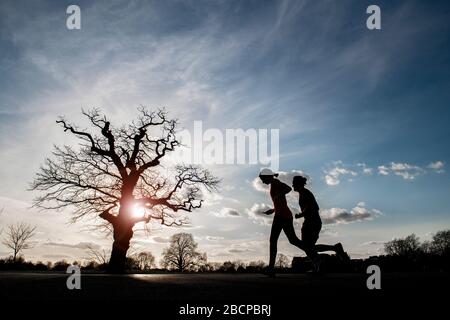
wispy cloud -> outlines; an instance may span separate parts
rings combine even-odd
[[[167,243],[171,240],[167,237],[163,237],[157,236],[156,237],[152,237],[152,240],[157,243]]]
[[[90,249],[88,248],[98,249],[102,247],[97,244],[89,242],[82,242],[74,244],[67,243],[48,242],[40,244],[40,245],[54,247],[72,248],[79,249]]]
[[[391,173],[398,176],[402,177],[405,180],[413,180],[417,177],[425,173],[425,170],[419,166],[413,165],[406,163],[401,163],[391,162],[389,166],[379,166],[378,169],[380,174],[385,176],[390,174]]]
[[[402,177],[405,180],[414,180],[418,177],[425,174],[430,171],[441,173],[445,172],[444,169],[444,161],[435,161],[424,167],[407,163],[395,162],[391,162],[388,164],[384,164],[376,166],[377,173],[382,176],[386,176],[393,175]],[[345,178],[351,182],[355,176],[372,176],[374,169],[365,163],[358,163],[355,165],[349,164],[345,164],[341,161],[335,161],[333,164],[323,171],[325,175],[324,176],[325,183],[329,186],[335,186],[339,185],[342,179]]]
[[[206,236],[206,240],[213,242],[220,241],[224,239],[224,237],[216,236]]]
[[[362,246],[377,246],[384,245],[385,242],[388,242],[386,241],[367,241],[369,242],[364,242],[359,245]]]

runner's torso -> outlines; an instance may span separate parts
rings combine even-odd
[[[286,194],[290,192],[291,188],[287,185],[280,181],[275,179],[271,184],[270,193],[273,203],[276,217],[280,217],[292,219],[292,213],[289,208],[287,204],[286,198]]]
[[[319,213],[319,207],[314,196],[312,192],[305,188],[300,193],[299,199],[299,203],[301,210],[304,215],[304,223],[310,224],[311,223],[317,224],[321,224],[321,221]]]

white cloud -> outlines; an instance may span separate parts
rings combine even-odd
[[[214,242],[222,240],[224,240],[224,237],[216,236],[206,236],[206,240],[209,241]]]
[[[324,224],[346,224],[359,221],[370,220],[379,216],[382,215],[381,211],[374,209],[367,209],[364,202],[359,202],[353,209],[349,211],[345,209],[341,208],[333,208],[321,210],[321,217]]]
[[[97,244],[89,242],[82,242],[74,244],[66,243],[51,242],[48,242],[40,244],[44,246],[57,247],[70,248],[83,249],[87,249],[91,248],[97,250],[101,248],[101,246]]]
[[[383,166],[378,166],[378,173],[382,175],[389,175],[389,168],[385,167],[387,166],[381,165]]]
[[[426,171],[422,168],[418,166],[409,164],[407,163],[403,163],[391,162],[389,166],[387,166],[383,165],[378,167],[378,170],[379,174],[384,175],[388,175],[391,173],[395,175],[400,176],[405,180],[413,180],[417,177],[425,173]]]
[[[320,236],[336,237],[338,236],[338,232],[335,230],[328,227],[323,227],[320,232]]]
[[[442,173],[446,171],[444,171],[444,166],[445,166],[444,162],[439,160],[440,161],[432,162],[426,167],[428,168],[432,170],[433,170],[438,173]]]
[[[224,197],[217,192],[202,192],[202,194],[204,201],[203,207],[210,207],[218,205],[223,201]]]
[[[243,249],[236,248],[234,249],[229,249],[228,251],[231,253],[240,253],[253,252],[253,250],[247,248]]]
[[[443,168],[445,164],[441,161],[431,162],[426,168],[420,166],[407,163],[395,162],[391,162],[388,164],[377,165],[378,175],[385,176],[393,175],[402,177],[405,180],[413,180],[426,173],[428,169],[438,173],[444,172]],[[355,165],[345,164],[341,161],[337,161],[333,163],[333,167],[324,170],[324,179],[327,185],[331,186],[335,186],[339,185],[343,176],[348,176],[348,181],[353,181],[355,176],[362,175],[371,176],[373,173],[373,169],[364,163],[359,163]]]
[[[228,217],[240,217],[240,213],[235,209],[226,207],[224,208],[223,208],[218,211],[214,212],[214,214],[215,216],[223,218]]]
[[[167,237],[164,237],[156,236],[151,239],[156,243],[167,243],[171,240]]]
[[[381,245],[385,245],[383,244],[387,241],[366,241],[368,242],[361,243],[360,246],[373,246],[377,245],[377,246]]]
[[[44,254],[42,257],[46,259],[57,260],[61,260],[72,259],[75,257],[63,254]]]
[[[239,241],[233,241],[233,243],[229,245],[228,252],[233,253],[242,254],[257,253],[261,253],[261,249],[267,246],[267,239],[259,240],[246,239],[242,239]]]
[[[362,169],[362,173],[368,175],[372,175],[373,171],[373,169],[369,167],[364,163],[359,163],[356,165]]]
[[[250,209],[246,209],[246,213],[248,214],[248,217],[256,223],[264,225],[271,225],[272,215],[267,215],[263,212],[271,208],[269,205],[262,203],[255,203]]]
[[[342,162],[343,161],[337,161],[333,163],[334,165],[335,166],[324,170],[325,176],[325,181],[327,185],[332,186],[336,186],[340,184],[340,180],[342,179],[342,176],[346,176],[353,177],[357,176],[359,174],[357,172],[351,169],[347,168],[345,168]]]
[[[223,190],[228,191],[234,190],[235,188],[235,186],[229,185],[225,185],[224,187],[223,185]]]
[[[340,180],[335,177],[334,177],[330,175],[326,175],[325,178],[326,184],[330,186],[335,186],[339,184],[340,182]]]
[[[253,188],[258,191],[261,192],[267,193],[269,190],[269,186],[262,183],[261,179],[258,177],[257,177],[253,179],[252,184]]]

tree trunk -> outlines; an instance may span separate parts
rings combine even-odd
[[[107,271],[111,273],[124,273],[126,264],[127,252],[130,246],[130,241],[133,235],[133,225],[124,221],[118,221],[113,225],[114,229],[114,240],[110,260],[108,266]]]

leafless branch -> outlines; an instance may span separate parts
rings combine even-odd
[[[34,201],[35,206],[44,209],[73,209],[73,222],[85,216],[97,216],[104,222],[113,224],[128,218],[129,223],[148,222],[158,219],[162,224],[175,226],[183,224],[186,220],[176,213],[181,211],[189,212],[203,205],[203,191],[213,191],[220,181],[208,171],[196,166],[176,166],[173,171],[161,170],[160,161],[170,152],[180,145],[176,137],[177,120],[168,118],[167,112],[163,109],[151,112],[141,106],[138,119],[128,126],[117,128],[112,126],[111,122],[96,109],[81,111],[91,125],[91,130],[80,129],[63,118],[58,119],[57,123],[62,125],[64,131],[72,134],[80,140],[79,148],[55,146],[51,158],[47,159],[31,185],[31,190],[39,191],[40,195]],[[141,204],[147,211],[144,217],[134,218],[132,212],[132,204]]]
[[[13,261],[15,262],[18,254],[19,254],[24,250],[31,248],[30,240],[35,234],[36,228],[35,226],[31,226],[25,223],[16,223],[18,224],[9,225],[6,233],[6,237],[3,239],[2,243],[7,247],[13,251]]]

